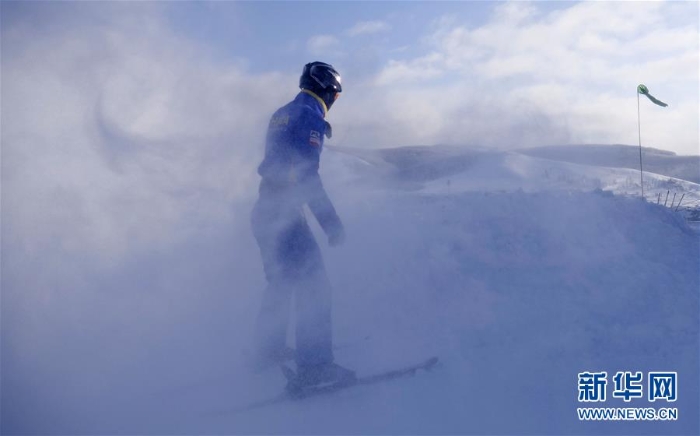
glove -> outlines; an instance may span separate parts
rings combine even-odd
[[[342,223],[338,223],[328,235],[328,242],[331,247],[335,247],[340,245],[344,243],[345,239],[345,232]]]

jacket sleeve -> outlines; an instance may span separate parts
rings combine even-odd
[[[306,203],[324,231],[328,235],[339,232],[342,228],[342,223],[324,187],[319,173],[320,157],[326,125],[322,118],[320,121],[311,119],[308,123],[303,123],[298,144],[301,163],[299,182],[303,187]]]
[[[338,215],[323,186],[319,175],[316,173],[315,177],[311,178],[309,182],[310,193],[309,197],[308,206],[327,235],[337,234],[342,228],[342,224]]]

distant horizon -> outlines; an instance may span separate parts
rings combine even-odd
[[[639,149],[639,145],[619,143],[612,143],[608,144],[600,143],[569,143],[567,144],[556,144],[536,146],[527,148],[563,147],[629,147],[637,150]],[[696,154],[691,154],[685,155],[679,154],[671,150],[652,146],[646,146],[642,145],[642,150],[656,151],[675,156],[682,157],[696,157],[700,158],[700,153]]]
[[[533,145],[524,147],[506,148],[505,150],[524,150],[540,148],[555,148],[560,147],[564,148],[569,147],[628,147],[637,150],[639,149],[639,145],[616,143],[611,143],[607,144],[601,143],[562,143],[558,144]],[[454,144],[436,143],[434,144],[414,144],[390,146],[383,148],[425,147],[447,147],[488,148],[475,144]],[[700,158],[700,154],[693,154],[685,155],[679,154],[671,150],[650,146],[646,146],[642,145],[642,150],[662,152],[664,154],[680,157],[695,157]]]

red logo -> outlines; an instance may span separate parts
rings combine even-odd
[[[309,142],[312,146],[321,146],[321,140],[322,142],[321,134],[320,132],[312,130],[310,133],[310,137]]]

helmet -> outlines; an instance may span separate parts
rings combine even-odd
[[[299,87],[313,92],[321,98],[325,103],[327,108],[329,109],[337,97],[338,93],[342,92],[341,77],[339,73],[329,64],[316,61],[305,65],[299,81]]]

